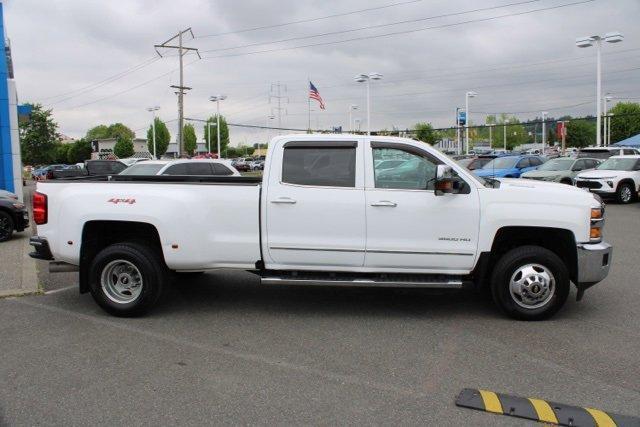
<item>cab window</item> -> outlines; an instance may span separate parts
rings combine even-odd
[[[356,169],[356,146],[337,147],[299,146],[285,146],[283,158],[282,183],[315,186],[346,187],[355,187]]]
[[[428,190],[433,190],[436,173],[436,167],[439,162],[426,155],[422,155],[399,148],[373,148],[374,179],[376,188],[397,189]],[[382,165],[388,165],[387,160],[400,160],[394,167],[381,169]]]

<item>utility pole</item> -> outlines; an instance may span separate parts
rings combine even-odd
[[[269,96],[269,103],[271,103],[272,98],[276,100],[277,106],[272,108],[272,116],[273,114],[273,110],[277,111],[278,124],[278,128],[282,128],[282,114],[283,110],[286,116],[287,112],[286,108],[282,106],[283,102],[289,103],[289,97],[282,95],[282,92],[286,93],[287,89],[286,85],[283,85],[279,82],[271,85],[271,93]],[[280,134],[281,130],[278,130],[278,134]],[[309,128],[310,126],[310,120],[309,122]]]
[[[192,88],[184,86],[184,71],[183,73],[184,64],[183,57],[187,51],[195,51],[199,58],[201,57],[197,48],[187,47],[183,46],[183,36],[185,33],[189,33],[193,40],[194,36],[191,28],[187,28],[187,29],[180,31],[174,36],[162,43],[154,46],[157,54],[161,57],[163,57],[158,48],[178,49],[179,63],[180,72],[179,75],[179,85],[171,85],[170,87],[177,89],[176,93],[178,96],[178,137],[177,139],[178,153],[177,152],[179,158],[184,151],[183,131],[184,113],[184,92]],[[177,39],[178,41],[178,45],[170,44],[172,42]]]

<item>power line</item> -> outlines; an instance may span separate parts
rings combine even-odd
[[[523,1],[496,6],[475,9],[438,15],[427,17],[381,24],[366,26],[344,30],[323,33],[305,36],[301,36],[265,42],[259,42],[236,46],[232,47],[203,50],[203,53],[233,50],[242,48],[286,42],[335,35],[361,31],[418,22],[468,14],[484,11],[499,9],[507,7],[532,3],[542,1],[540,0],[527,0]]]
[[[368,8],[342,13],[313,18],[305,19],[283,23],[237,30],[219,33],[200,36],[197,38],[204,38],[221,36],[226,35],[242,33],[260,30],[288,26],[296,24],[314,22],[327,19],[371,11],[378,10],[420,2],[424,0],[409,0],[411,1],[406,1]]]
[[[472,23],[485,22],[509,17],[525,15],[542,11],[547,11],[594,2],[596,0],[584,0],[543,8],[534,9],[526,11],[475,19],[453,23],[415,29],[392,32],[377,35],[357,37],[353,38],[334,41],[322,42],[296,46],[290,47],[284,47],[247,52],[204,57],[204,59],[212,59],[228,57],[233,57],[250,55],[305,48],[339,44],[343,43],[373,39],[413,33],[430,30],[453,27]]]
[[[125,70],[116,74],[99,81],[75,90],[70,91],[51,96],[45,97],[40,99],[41,101],[63,97],[48,104],[49,105],[53,105],[78,96],[87,92],[92,91],[109,83],[141,69],[157,61],[160,58],[152,57],[138,64],[128,68]]]

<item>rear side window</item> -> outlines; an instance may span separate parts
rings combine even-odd
[[[355,187],[356,165],[356,147],[285,147],[283,159],[282,181],[286,183],[302,185],[340,187]]]
[[[518,168],[518,169],[530,167],[530,163],[529,158],[523,158],[517,163],[516,168]]]
[[[197,163],[187,163],[187,167],[188,175],[212,175],[213,171],[210,163]]]
[[[181,164],[176,164],[171,166],[164,171],[162,175],[188,175],[187,164],[185,163],[179,163]]]
[[[542,164],[543,164],[543,162],[540,158],[536,157],[531,157],[529,159],[531,166],[538,166]]]
[[[212,165],[214,170],[214,174],[217,175],[233,175],[233,171],[232,171],[227,167],[224,165],[217,163],[213,163]]]
[[[635,150],[631,149],[624,149],[623,152],[624,155],[632,155],[636,154]]]

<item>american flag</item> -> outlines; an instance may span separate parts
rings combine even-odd
[[[325,105],[322,98],[319,93],[317,89],[310,80],[309,85],[310,85],[309,98],[312,99],[319,101],[320,109],[324,110],[325,109]]]

